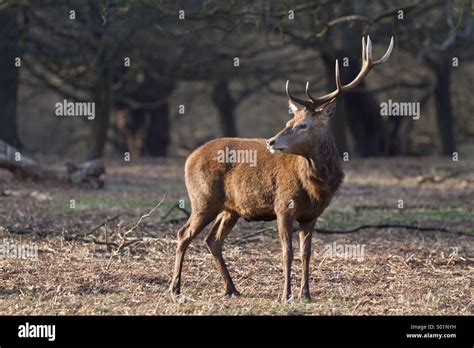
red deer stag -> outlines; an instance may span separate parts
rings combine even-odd
[[[367,43],[362,37],[362,66],[358,75],[347,85],[341,84],[337,59],[335,67],[336,90],[319,98],[313,98],[306,83],[307,100],[294,97],[290,92],[287,81],[286,90],[294,117],[286,123],[286,127],[270,139],[221,138],[206,143],[191,154],[185,163],[185,180],[191,203],[192,213],[185,225],[179,230],[174,273],[171,286],[172,297],[180,293],[181,274],[185,252],[191,242],[211,221],[216,220],[204,240],[225,283],[225,295],[239,295],[223,259],[222,250],[223,242],[241,216],[248,221],[267,220],[277,220],[278,231],[281,243],[284,280],[282,301],[292,298],[290,273],[293,256],[292,241],[292,226],[295,219],[299,224],[300,249],[302,260],[302,279],[299,297],[310,301],[309,280],[309,269],[312,233],[317,219],[329,204],[333,196],[341,184],[344,176],[335,143],[328,129],[328,120],[335,113],[336,97],[360,84],[372,67],[385,62],[391,54],[394,42],[392,37],[389,48],[380,60],[373,61],[371,41],[367,36]],[[224,163],[218,160],[218,154],[225,149],[253,151],[259,164],[253,166],[246,163]],[[300,104],[304,108],[298,108],[295,104]]]

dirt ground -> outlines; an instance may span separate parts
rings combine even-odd
[[[241,297],[225,299],[221,280],[202,241],[206,230],[193,242],[186,256],[183,274],[182,295],[177,303],[172,302],[168,292],[174,259],[176,230],[186,221],[186,214],[173,206],[182,199],[185,209],[190,210],[183,180],[183,159],[143,160],[130,164],[107,162],[106,187],[101,190],[87,190],[54,183],[19,182],[5,171],[0,171],[0,314],[169,314],[217,314],[248,315],[325,314],[334,315],[473,314],[474,222],[474,161],[454,162],[435,158],[405,159],[352,160],[345,164],[346,181],[316,227],[327,230],[346,230],[365,224],[405,224],[442,229],[447,231],[419,231],[402,228],[371,228],[348,234],[314,234],[311,268],[311,303],[300,302],[297,298],[286,304],[278,302],[283,279],[280,263],[280,246],[274,222],[239,222],[226,241],[224,255]],[[294,238],[293,293],[299,293],[300,265],[296,232]],[[165,193],[165,199],[152,215],[143,219],[135,230],[132,226],[162,199]]]

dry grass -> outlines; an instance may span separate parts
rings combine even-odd
[[[210,255],[201,243],[194,243],[189,251],[184,271],[183,302],[175,305],[167,293],[173,263],[175,243],[171,236],[149,239],[138,250],[114,259],[109,265],[109,254],[104,247],[76,242],[64,242],[60,237],[46,238],[36,242],[39,248],[39,261],[14,260],[2,261],[2,282],[0,312],[4,314],[397,314],[472,314],[472,261],[468,261],[464,252],[472,241],[465,237],[448,238],[438,235],[425,236],[419,232],[409,236],[403,231],[393,232],[366,232],[348,237],[318,236],[314,244],[315,251],[312,265],[311,284],[313,303],[301,303],[279,304],[276,299],[281,290],[282,274],[279,265],[279,243],[275,236],[266,236],[240,246],[228,244],[225,253],[237,287],[244,295],[239,298],[226,299],[222,295],[222,283],[212,265]],[[330,259],[325,252],[325,245],[334,241],[340,244],[366,244],[365,257],[361,263],[355,259]],[[294,263],[294,291],[298,286],[300,261]],[[449,255],[454,247],[459,248],[458,256]],[[20,243],[27,243],[28,239],[23,238]]]
[[[136,167],[112,166],[108,176],[109,187],[103,191],[82,191],[74,188],[47,186],[31,183],[22,185],[0,172],[0,192],[9,190],[17,192],[0,198],[0,230],[4,242],[15,244],[33,243],[39,250],[38,261],[10,258],[0,259],[0,314],[261,314],[337,314],[356,315],[379,314],[472,314],[473,237],[401,230],[372,230],[346,235],[315,235],[313,241],[313,260],[311,264],[311,285],[312,304],[296,301],[283,305],[276,300],[281,290],[280,246],[276,234],[270,231],[245,241],[241,239],[268,224],[239,222],[226,243],[224,254],[237,287],[243,295],[238,298],[225,298],[221,281],[202,242],[203,232],[192,245],[186,256],[183,278],[183,295],[179,303],[173,303],[168,292],[174,258],[176,229],[182,224],[161,223],[157,217],[144,221],[136,235],[145,239],[111,260],[112,251],[105,246],[77,241],[67,241],[63,237],[89,231],[106,217],[119,213],[122,217],[109,226],[109,234],[120,220],[129,225],[160,200],[166,190],[169,200],[181,199],[185,193],[180,177],[181,163],[144,163]],[[382,222],[400,215],[392,206],[402,196],[410,208],[401,216],[407,223],[438,224],[445,227],[472,232],[472,205],[474,190],[464,174],[441,183],[416,186],[409,177],[401,180],[394,179],[386,169],[391,165],[401,170],[400,164],[388,161],[370,162],[359,161],[347,169],[348,181],[321,223],[326,227],[352,225],[358,219]],[[334,242],[338,245],[365,245],[364,259],[327,257],[326,247]],[[293,268],[293,291],[298,294],[301,264],[296,253]],[[70,213],[65,207],[71,198],[77,199],[80,207]],[[30,194],[35,190],[48,193],[51,199],[38,199]],[[104,238],[103,228],[97,232],[97,238]],[[416,162],[421,167],[430,165]]]

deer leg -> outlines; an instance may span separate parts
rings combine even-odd
[[[285,216],[277,216],[278,229],[282,250],[282,259],[284,278],[285,278],[283,288],[282,301],[286,302],[292,297],[291,286],[291,266],[293,258],[292,239],[292,218]]]
[[[220,273],[225,285],[225,295],[230,296],[238,296],[240,294],[235,287],[225,263],[222,253],[222,247],[225,239],[235,225],[238,219],[238,215],[225,211],[224,211],[219,214],[213,227],[206,237],[205,242],[213,258],[214,263]]]
[[[301,230],[299,233],[300,241],[300,250],[302,262],[302,276],[299,297],[304,300],[309,301],[311,300],[309,288],[309,269],[311,254],[311,246],[312,234],[316,220],[315,220],[308,223],[300,224]]]
[[[180,294],[181,275],[184,257],[187,248],[191,242],[215,217],[215,215],[202,215],[192,214],[187,222],[178,232],[177,237],[178,241],[177,246],[174,272],[171,284],[171,291],[172,295],[176,295]]]

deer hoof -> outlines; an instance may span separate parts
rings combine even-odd
[[[241,295],[239,291],[238,291],[234,288],[235,289],[226,290],[225,295],[225,296],[230,297],[239,297]]]
[[[288,293],[290,294],[283,294],[281,300],[282,303],[290,303],[294,301],[294,298],[292,293]]]
[[[299,294],[299,297],[300,301],[305,302],[311,302],[311,297],[309,291],[310,290],[301,290]]]
[[[301,302],[310,303],[312,302],[311,296],[308,294],[304,294],[300,295],[300,300]]]
[[[180,294],[181,292],[179,287],[175,285],[174,285],[170,287],[170,291],[169,291],[172,301],[176,303],[177,302],[178,302],[181,296]]]

